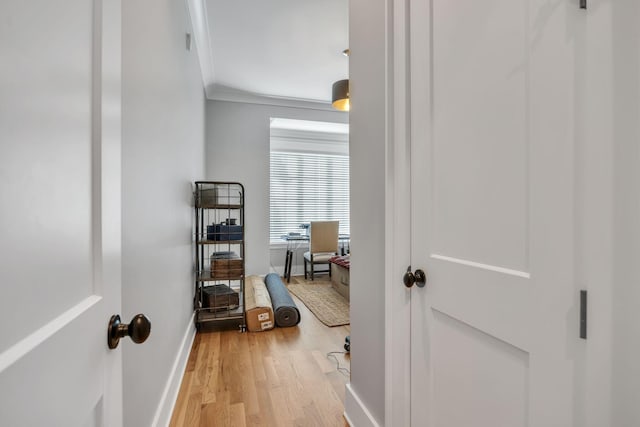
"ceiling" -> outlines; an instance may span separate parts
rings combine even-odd
[[[341,53],[348,47],[348,0],[189,0],[189,4],[207,97],[211,99],[226,99],[236,97],[258,96],[278,99],[329,103],[331,98],[331,88],[334,81],[348,78],[348,58]]]

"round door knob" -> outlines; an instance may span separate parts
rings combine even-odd
[[[120,338],[128,336],[132,339],[132,341],[139,344],[144,342],[150,334],[151,328],[151,324],[148,318],[142,314],[138,314],[133,318],[129,324],[125,324],[121,323],[120,315],[113,315],[110,320],[108,327],[108,345],[110,349],[114,349],[118,346]]]
[[[411,288],[415,284],[422,289],[426,284],[426,273],[421,269],[417,269],[414,274],[411,271],[411,267],[409,266],[403,277],[403,283],[407,288]]]
[[[406,287],[409,288],[413,286],[415,282],[415,277],[413,273],[409,270],[406,271],[403,277],[403,282]]]
[[[417,269],[414,273],[415,281],[416,285],[421,288],[425,286],[427,278],[426,277],[426,273],[421,269]]]

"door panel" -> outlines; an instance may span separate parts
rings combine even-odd
[[[17,1],[0,2],[0,126],[0,188],[2,237],[0,241],[0,281],[3,291],[0,308],[6,319],[0,326],[0,425],[121,425],[120,355],[107,349],[106,330],[110,315],[119,312],[120,272],[119,154],[120,140],[120,8],[118,0]],[[102,181],[106,176],[116,180]]]
[[[4,322],[0,325],[0,351],[4,350],[93,293],[91,263],[91,107],[93,16],[92,3],[80,0],[68,1],[68,7],[60,7],[60,2],[16,1],[2,2],[0,13],[10,24],[1,26],[0,42],[4,65],[0,69],[2,85],[2,102],[0,108],[2,175],[1,188],[3,208],[0,213],[0,223],[4,225],[1,245],[3,282],[11,285],[0,302],[0,311],[5,312],[16,306],[21,307],[22,321],[15,324]]]
[[[39,337],[30,336],[26,340],[35,339],[32,346],[24,341],[13,347],[10,351],[21,348],[22,352],[16,357],[14,362],[0,373],[0,389],[2,393],[2,424],[18,426],[55,425],[79,426],[83,424],[103,396],[104,384],[104,376],[97,374],[105,371],[103,360],[105,356],[106,327],[100,307],[105,303],[102,298],[92,297],[83,302],[69,312],[47,324],[47,331],[41,330],[36,332]]]
[[[455,425],[478,426],[526,426],[528,377],[528,353],[434,309],[433,323],[433,350],[434,388],[438,391],[435,401],[435,424],[443,426]],[[475,393],[478,387],[485,391],[480,396]],[[501,402],[512,402],[508,406]]]
[[[527,269],[527,222],[528,180],[527,159],[528,67],[526,52],[525,1],[499,0],[480,2],[469,0],[446,1],[436,0],[432,4],[432,36],[434,41],[432,59],[433,90],[431,99],[433,112],[432,134],[433,152],[429,167],[433,189],[433,253],[458,259],[521,270]]]
[[[414,426],[460,427],[465,426],[572,426],[573,374],[577,327],[570,315],[576,302],[573,283],[574,149],[576,70],[575,40],[581,9],[540,0],[491,0],[485,3],[466,0],[411,1],[411,132],[412,218],[411,266],[427,270],[427,286],[411,290],[411,419]]]

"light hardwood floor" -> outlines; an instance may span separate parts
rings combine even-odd
[[[285,328],[275,328],[269,331],[240,333],[236,330],[217,331],[204,329],[196,335],[170,425],[174,427],[191,426],[228,426],[232,427],[253,426],[304,426],[341,427],[348,426],[343,417],[345,385],[348,381],[347,372],[337,370],[336,359],[326,357],[327,353],[335,351],[342,352],[345,338],[350,332],[349,326],[328,328],[319,321],[302,302],[292,295],[301,313],[301,322],[297,327]],[[342,368],[350,369],[349,355],[335,354]],[[302,277],[292,277],[291,282],[305,281]]]

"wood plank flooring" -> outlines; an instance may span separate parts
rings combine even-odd
[[[345,336],[350,334],[349,326],[327,327],[317,320],[301,301],[292,295],[301,313],[301,323],[295,328],[275,328],[269,331],[240,333],[236,330],[217,331],[204,329],[196,335],[170,425],[174,427],[191,426],[227,426],[231,427],[254,426],[282,427],[293,426],[343,427],[348,425],[343,418],[345,385],[349,381],[346,371],[338,371],[335,359],[327,357],[327,353],[335,351],[342,352]],[[350,369],[349,355],[335,354],[342,368]],[[302,277],[292,277],[291,282],[305,282]]]

